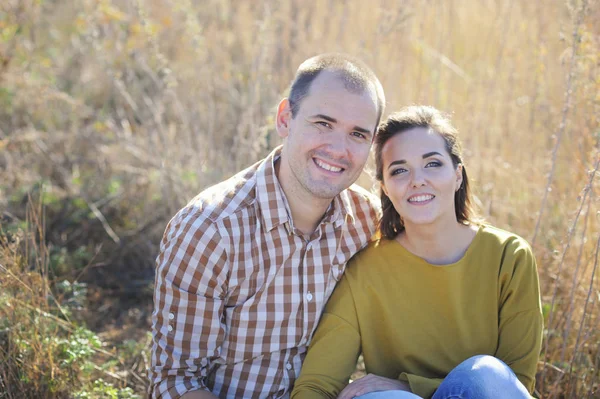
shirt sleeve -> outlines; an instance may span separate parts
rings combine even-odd
[[[500,274],[499,340],[496,357],[504,361],[513,371],[531,394],[534,389],[536,371],[542,344],[543,322],[538,276],[535,258],[530,247],[524,240],[519,238],[507,246]]]
[[[346,277],[343,277],[330,298],[312,340],[299,377],[290,396],[294,399],[335,398],[348,383],[350,376],[356,367],[357,360],[361,350],[360,337],[353,297]]]
[[[177,398],[187,392],[202,389],[206,390],[205,378],[210,369],[211,361],[220,356],[220,350],[226,330],[223,318],[224,300],[227,290],[227,280],[228,266],[226,252],[220,235],[213,222],[202,216],[198,210],[184,208],[168,225],[162,240],[157,265],[154,299],[155,306],[152,318],[152,331],[153,341],[149,374],[151,385],[150,391],[153,398]]]

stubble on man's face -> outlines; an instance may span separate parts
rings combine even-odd
[[[344,82],[332,73],[324,72],[315,79],[307,96],[302,101],[295,117],[290,119],[282,158],[285,162],[283,178],[290,180],[287,185],[298,194],[329,201],[352,184],[358,179],[367,160],[372,142],[377,119],[377,106],[376,97],[368,91],[357,93],[350,92],[344,86]]]

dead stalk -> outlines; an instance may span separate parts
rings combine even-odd
[[[572,55],[569,66],[565,99],[562,111],[562,119],[556,134],[556,139],[554,147],[552,151],[551,166],[539,211],[531,243],[534,247],[538,235],[541,222],[546,206],[549,192],[551,191],[551,186],[553,182],[557,160],[557,154],[561,144],[562,137],[566,129],[567,119],[571,106],[572,95],[574,88],[575,64],[577,60],[576,55],[579,49],[580,37],[579,31],[586,13],[587,5],[587,0],[583,0],[582,5],[577,15],[576,21],[573,29],[571,51]]]

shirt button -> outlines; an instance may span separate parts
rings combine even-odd
[[[168,320],[173,320],[175,316],[173,313],[169,313],[168,318],[170,319]]]
[[[313,299],[313,297],[312,293],[309,292],[306,297],[309,302]]]
[[[168,331],[170,332],[173,331],[173,328],[170,324],[168,327]]]
[[[286,368],[287,370],[291,370],[292,368],[292,366],[289,362],[287,365],[286,363]]]

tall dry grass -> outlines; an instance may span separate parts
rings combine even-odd
[[[325,51],[341,51],[359,56],[374,68],[385,87],[389,112],[411,103],[430,104],[451,113],[462,134],[469,172],[475,182],[478,203],[487,221],[520,234],[533,243],[539,264],[546,321],[545,341],[537,381],[537,393],[545,398],[598,397],[600,357],[600,291],[598,281],[598,175],[600,124],[600,13],[597,1],[445,1],[375,0],[371,1],[227,0],[183,1],[147,0],[4,0],[0,6],[0,204],[3,232],[27,231],[26,205],[30,196],[43,202],[45,211],[44,234],[37,238],[47,251],[44,259],[29,259],[45,266],[40,283],[53,293],[61,281],[88,283],[87,302],[79,317],[93,330],[118,341],[115,331],[133,324],[144,330],[150,308],[154,258],[162,231],[169,217],[197,192],[257,160],[280,142],[273,130],[274,109],[299,63],[309,56]],[[370,187],[372,180],[366,173],[359,182]],[[2,274],[0,292],[6,292],[7,276]]]

